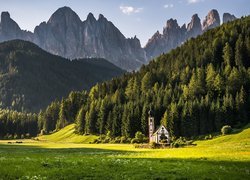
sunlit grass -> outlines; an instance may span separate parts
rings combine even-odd
[[[91,144],[69,143],[60,140],[60,131],[56,134],[48,136],[47,140],[40,141],[24,140],[22,144],[7,144],[7,141],[0,141],[0,179],[167,179],[236,179],[248,179],[250,175],[250,127],[237,134],[228,135],[219,137],[212,140],[200,141],[194,142],[198,145],[193,147],[166,149],[139,149],[129,144]],[[49,141],[50,137],[54,141]],[[72,128],[71,126],[66,128]],[[62,133],[65,136],[70,137]]]
[[[38,137],[38,139],[45,141],[59,142],[76,143],[86,143],[93,142],[96,138],[97,140],[98,136],[90,135],[86,136],[80,135],[75,133],[75,124],[70,124],[72,125],[69,125],[57,132],[50,135],[46,135]]]

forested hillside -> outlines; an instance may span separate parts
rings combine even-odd
[[[250,17],[246,17],[223,25],[221,27],[208,31],[195,39],[190,39],[183,45],[167,54],[164,54],[157,58],[148,65],[143,66],[139,72],[127,74],[103,83],[100,83],[91,88],[90,92],[74,92],[70,93],[69,97],[59,102],[54,102],[38,115],[38,131],[42,130],[46,133],[63,127],[70,123],[76,122],[76,130],[82,134],[105,134],[109,132],[109,135],[113,137],[118,136],[133,137],[136,131],[141,131],[147,135],[147,113],[149,109],[153,109],[156,125],[163,123],[169,130],[172,136],[184,136],[189,137],[219,131],[223,125],[228,124],[234,126],[241,126],[249,122],[250,108]]]
[[[178,136],[192,136],[209,133],[220,130],[223,125],[228,124],[234,126],[240,126],[249,122],[250,108],[249,90],[250,84],[250,16],[224,25],[218,28],[209,31],[195,39],[191,39],[182,46],[166,54],[159,57],[148,65],[143,67],[139,72],[126,75],[120,78],[115,79],[97,85],[92,88],[89,93],[78,93],[78,97],[73,96],[73,92],[68,98],[57,104],[57,109],[54,103],[44,112],[40,114],[40,122],[46,122],[45,124],[53,124],[52,129],[42,126],[48,131],[65,126],[67,124],[75,121],[77,124],[76,130],[80,133],[106,134],[109,130],[112,136],[120,136],[133,137],[136,131],[141,131],[147,135],[147,111],[151,108],[154,112],[156,123],[158,125],[162,122],[170,131],[171,135]],[[53,105],[56,110],[52,110]]]
[[[20,111],[37,112],[41,109],[46,108],[51,102],[68,95],[73,90],[90,89],[95,83],[110,79],[116,76],[121,75],[124,71],[103,59],[89,59],[75,60],[71,61],[67,59],[47,53],[35,45],[29,42],[18,40],[5,42],[0,44],[0,108],[6,108]]]

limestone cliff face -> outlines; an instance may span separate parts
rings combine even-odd
[[[167,25],[166,26],[163,30],[162,34],[158,31],[151,37],[144,48],[146,52],[148,60],[150,60],[155,57],[156,57],[162,53],[166,53],[180,45],[190,38],[195,37],[210,29],[214,28],[220,25],[220,18],[219,14],[217,10],[211,10],[208,14],[204,20],[202,24],[200,19],[197,14],[194,14],[191,19],[191,20],[190,24],[189,22],[186,29],[185,23],[182,27],[179,27],[179,26],[176,20],[171,19],[167,21]],[[227,19],[231,19],[231,17],[229,18]]]
[[[92,13],[90,13],[85,21],[82,21],[76,13],[68,7],[62,7],[52,14],[50,18],[47,22],[43,22],[35,28],[34,33],[23,31],[20,28],[10,17],[9,13],[6,12],[2,13],[0,28],[0,41],[15,39],[19,39],[28,40],[33,42],[45,50],[56,55],[62,56],[70,59],[91,57],[96,58],[103,58],[107,59],[112,63],[126,70],[137,70],[142,64],[146,63],[146,54],[142,47],[141,49],[140,41],[136,37],[127,39],[115,26],[102,15],[96,20]]]
[[[214,10],[211,10],[205,18],[202,24],[202,29],[203,31],[207,31],[208,30],[219,26],[220,24],[220,18],[219,14],[217,10],[213,9]]]
[[[10,18],[10,14],[7,12],[2,12],[0,26],[0,42],[15,39],[21,39],[33,42],[45,50],[51,53],[71,59],[80,58],[104,58],[121,68],[129,71],[139,69],[141,65],[146,63],[153,58],[158,56],[163,53],[166,53],[179,46],[187,40],[193,37],[196,37],[206,31],[220,25],[220,17],[218,11],[213,9],[207,15],[201,25],[201,21],[197,14],[193,15],[190,22],[186,25],[179,26],[176,20],[172,19],[172,18],[167,21],[162,33],[158,31],[151,37],[144,48],[142,48],[139,40],[136,36],[133,38],[126,38],[113,23],[109,21],[101,14],[100,14],[97,20],[90,12],[85,21],[81,21],[79,17],[73,10],[68,7],[62,7],[52,14],[50,18],[47,22],[43,22],[35,28],[34,33],[21,30],[17,23]],[[228,13],[223,13],[223,23],[236,19],[236,17]]]
[[[202,33],[201,21],[199,17],[198,18],[198,14],[194,14],[192,17],[191,21],[192,22],[188,23],[187,28],[187,38],[196,37]]]
[[[34,34],[35,36],[35,43],[44,49],[54,54],[55,54],[72,59],[75,58],[95,57],[108,59],[109,61],[122,68],[128,70],[133,70],[138,68],[145,62],[146,58],[145,53],[141,47],[138,39],[126,39],[122,33],[114,26],[112,22],[108,21],[104,16],[100,14],[97,20],[90,12],[86,20],[82,22],[76,13],[66,6],[57,10],[51,17],[47,23],[43,23],[36,27]]]
[[[147,54],[148,59],[151,59],[161,54],[169,51],[174,48],[175,48],[180,44],[181,44],[185,36],[186,29],[185,25],[181,27],[178,25],[177,20],[171,19],[169,19],[166,24],[166,25],[163,30],[163,34],[160,34],[159,31],[156,32],[148,42],[145,47],[145,50]]]
[[[2,12],[1,14],[0,31],[0,42],[8,40],[19,39],[27,39],[31,40],[33,37],[32,32],[22,31],[16,22],[10,18],[10,14],[7,12]]]
[[[229,13],[224,13],[223,16],[223,23],[226,23],[237,19],[235,16]]]
[[[68,58],[74,58],[78,56],[81,49],[79,41],[81,41],[82,37],[81,38],[82,23],[80,19],[77,14],[72,11],[71,9],[65,7],[57,10],[50,18],[47,23],[45,22],[42,23],[34,29],[34,42],[42,48],[50,52],[51,53],[62,56]]]

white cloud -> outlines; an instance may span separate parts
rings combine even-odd
[[[142,8],[137,8],[130,6],[120,6],[120,10],[123,11],[121,12],[127,15],[129,15],[135,13],[139,13],[144,9]]]
[[[188,0],[186,1],[190,4],[198,3],[204,0]]]
[[[173,8],[175,6],[172,4],[165,4],[164,7],[164,8],[168,9],[166,8]]]

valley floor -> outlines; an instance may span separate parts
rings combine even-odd
[[[249,179],[250,175],[250,127],[237,134],[220,137],[212,140],[194,142],[198,145],[194,147],[167,149],[136,149],[133,145],[121,144],[83,144],[43,141],[26,140],[19,144],[13,143],[8,145],[8,141],[0,141],[0,179],[94,179]]]

